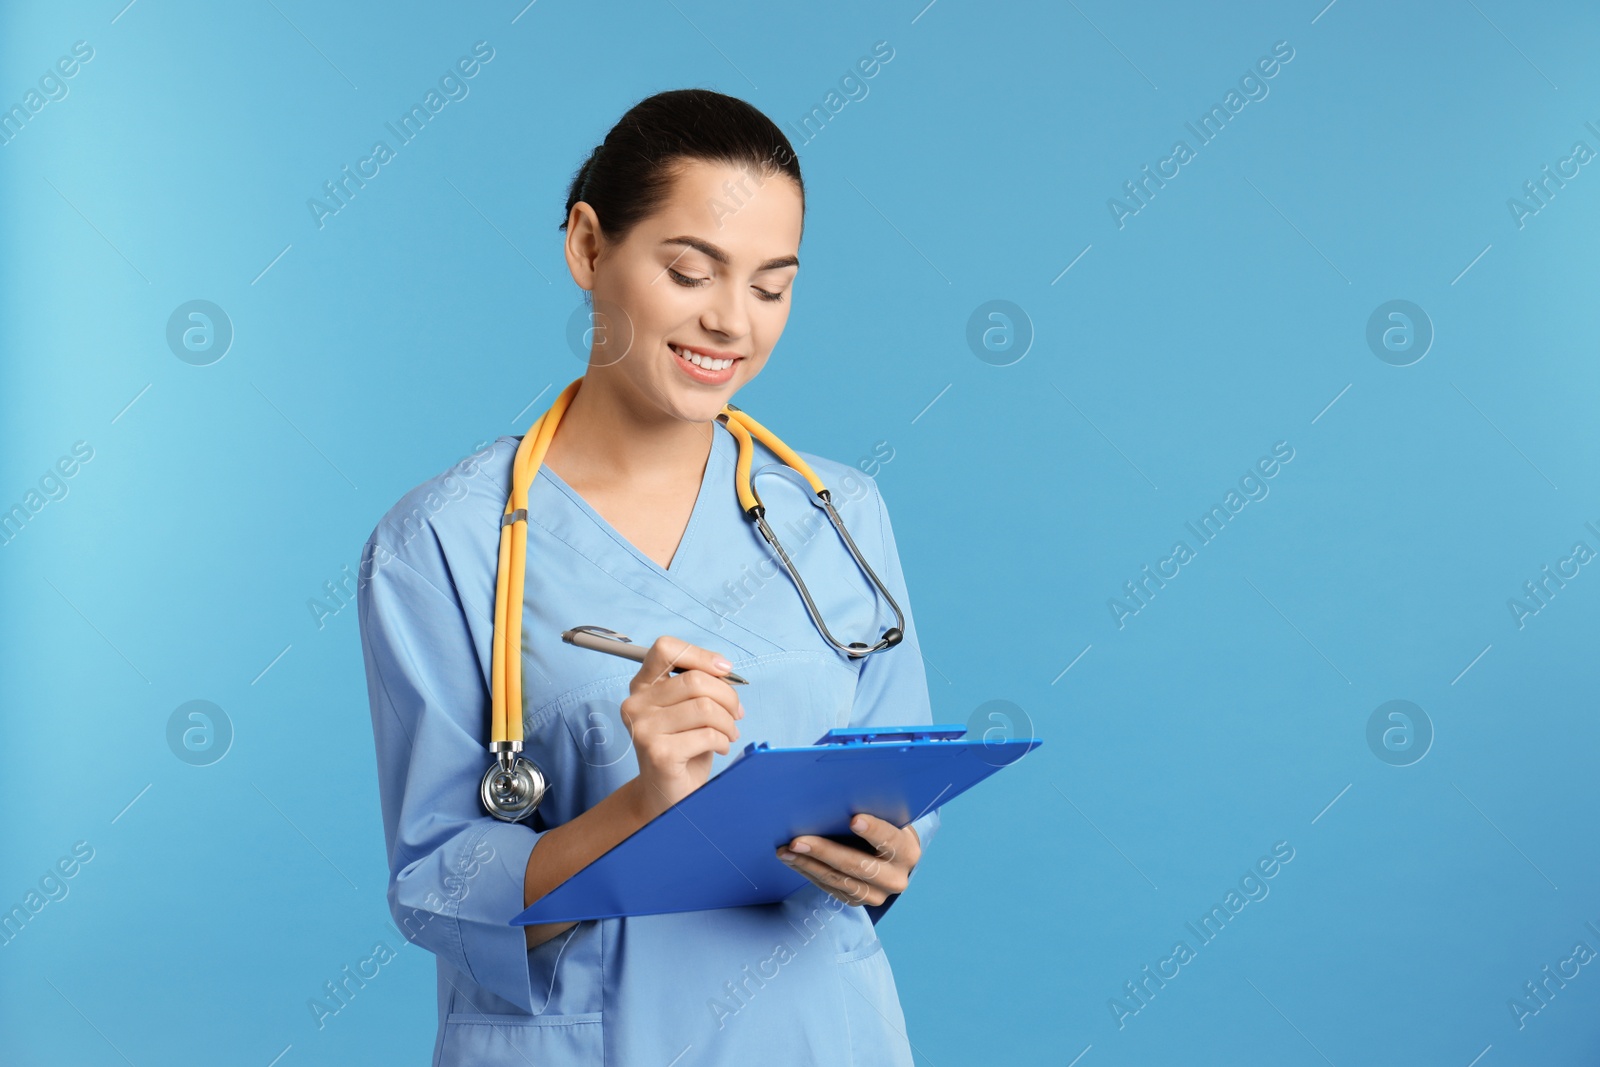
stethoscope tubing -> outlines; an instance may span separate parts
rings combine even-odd
[[[894,646],[903,639],[904,615],[898,603],[864,558],[832,504],[827,488],[801,457],[761,423],[730,403],[716,417],[734,436],[739,446],[734,483],[742,508],[792,579],[812,620],[825,640],[842,655],[858,659]],[[539,768],[520,755],[523,743],[521,650],[523,605],[525,595],[528,493],[561,420],[583,381],[581,377],[571,382],[521,439],[512,464],[511,486],[502,516],[498,553],[493,634],[491,644],[491,740],[488,747],[495,760],[479,785],[481,798],[489,813],[505,821],[518,821],[533,813],[549,785]],[[753,436],[807,481],[860,570],[889,604],[897,620],[873,645],[839,642],[831,633],[795,564],[764,517],[766,510],[752,484]]]

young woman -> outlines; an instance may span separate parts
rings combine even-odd
[[[889,519],[874,481],[847,465],[799,452],[827,487],[858,548],[906,615],[901,642],[863,657],[844,655],[821,635],[794,585],[741,509],[735,490],[736,438],[716,416],[765,367],[790,313],[805,207],[799,166],[788,140],[769,119],[741,100],[699,89],[650,96],[621,118],[573,180],[564,224],[566,261],[577,285],[591,295],[596,324],[586,373],[562,394],[558,426],[528,492],[522,639],[524,754],[549,777],[549,792],[525,822],[486,815],[478,790],[486,766],[498,545],[518,438],[508,436],[410,492],[379,523],[364,549],[359,611],[391,873],[389,905],[403,933],[437,956],[439,1028],[434,1064],[781,1065],[912,1064],[895,982],[873,924],[902,889],[940,822],[935,808],[903,828],[865,813],[851,823],[868,851],[805,835],[777,851],[808,882],[779,904],[524,927],[509,925],[517,913],[717,774],[748,742],[808,746],[833,727],[930,723],[931,715],[921,655]],[[830,631],[841,641],[876,641],[895,620],[795,473],[757,441],[753,484]],[[578,625],[608,626],[650,647],[642,666],[564,643],[559,634]],[[723,677],[733,670],[749,681],[736,690]]]

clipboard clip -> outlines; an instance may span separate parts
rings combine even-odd
[[[898,744],[935,741],[961,740],[968,730],[965,725],[945,724],[924,727],[876,728],[849,727],[831,729],[815,742],[816,745],[853,745]]]
[[[923,727],[915,726],[882,728],[860,727],[832,728],[816,741],[812,747],[819,748],[826,746],[847,747],[862,747],[900,745],[930,742],[957,741],[964,739],[968,731],[964,724],[937,724]],[[767,741],[749,743],[733,757],[735,762],[748,754],[773,747]]]

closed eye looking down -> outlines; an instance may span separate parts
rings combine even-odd
[[[668,272],[678,284],[691,288],[697,287],[706,283],[710,279],[698,278],[692,278],[669,267]],[[761,298],[770,301],[781,301],[784,296],[783,292],[774,293],[752,286]]]

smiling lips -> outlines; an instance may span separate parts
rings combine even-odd
[[[704,384],[721,384],[731,379],[737,363],[742,357],[734,355],[717,353],[713,350],[687,347],[668,342],[668,346],[675,356],[674,362],[693,379]]]

